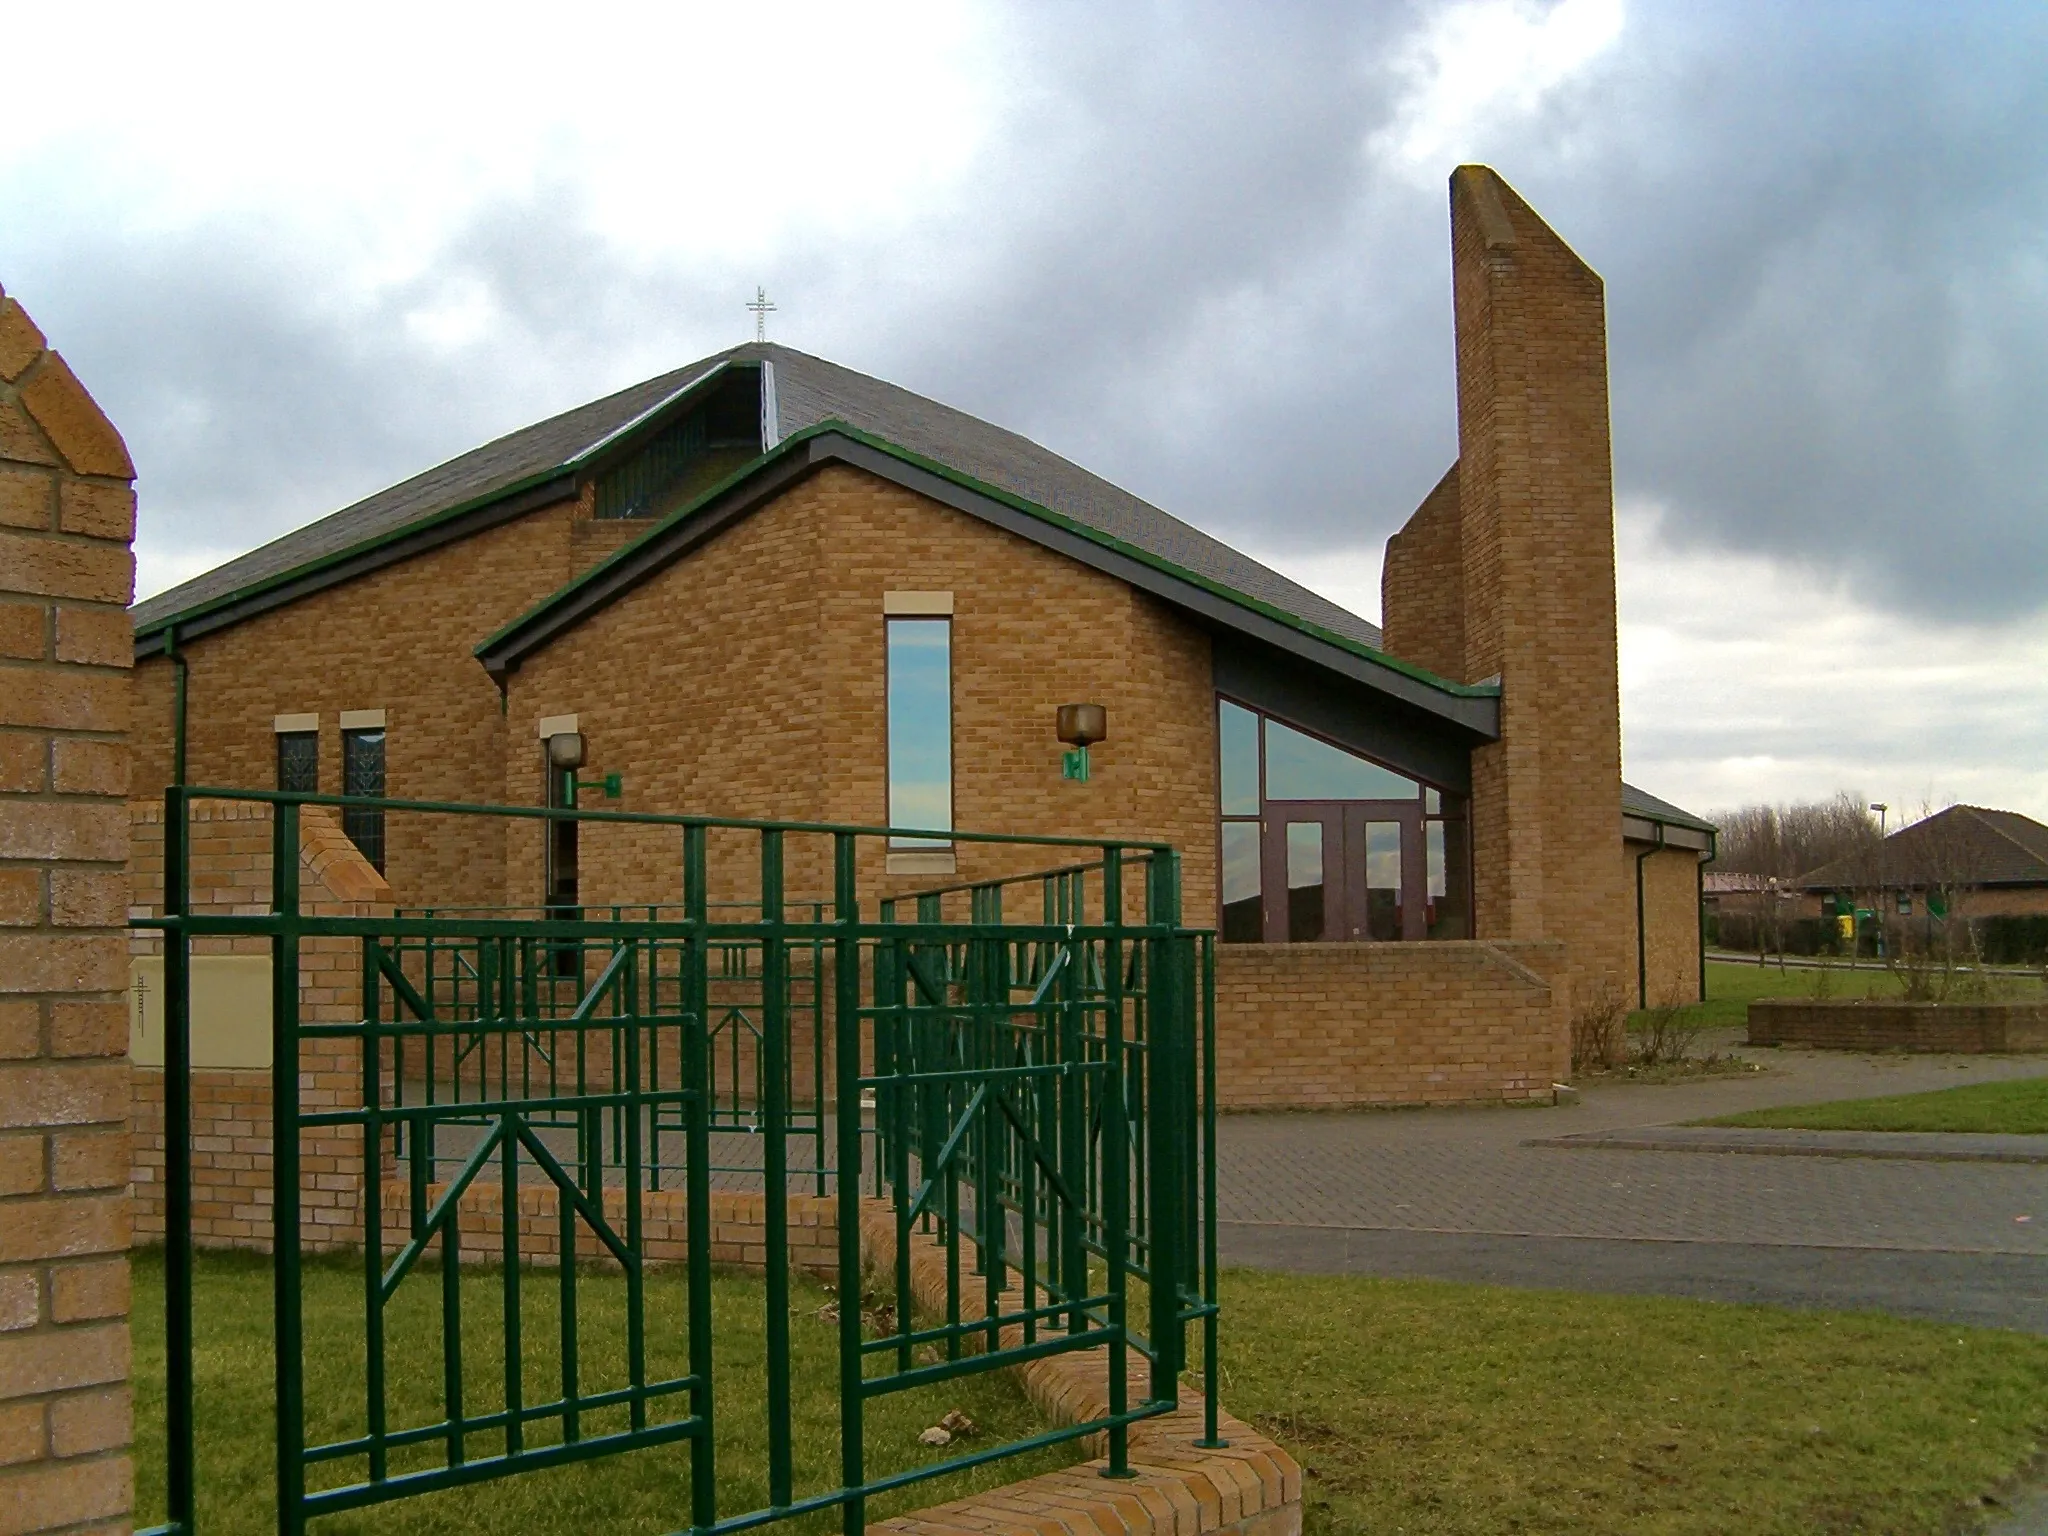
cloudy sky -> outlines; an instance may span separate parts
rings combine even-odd
[[[0,281],[28,305],[126,432],[142,470],[141,590],[147,594],[499,433],[743,338],[755,283],[778,303],[770,334],[1017,428],[1371,616],[1382,544],[1455,456],[1445,176],[1461,160],[1494,164],[1607,279],[1613,376],[1627,773],[1641,786],[1698,809],[1855,789],[1899,807],[1966,798],[2048,816],[2048,21],[2041,5],[1641,3],[1594,0],[1322,5],[443,6],[41,6],[8,13],[10,126],[0,141]]]

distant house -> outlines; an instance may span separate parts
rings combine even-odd
[[[1800,895],[1801,916],[1831,916],[1881,904],[1892,920],[1918,916],[1944,917],[1951,911],[1971,919],[2048,914],[2048,826],[2015,812],[1957,804],[1905,827],[1863,851],[1840,858],[1789,883]]]

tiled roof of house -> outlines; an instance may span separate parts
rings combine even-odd
[[[1645,820],[1707,832],[1717,832],[1717,825],[1624,782],[1622,786],[1622,811],[1624,815],[1637,817]]]
[[[1365,646],[1380,647],[1378,627],[1029,439],[892,384],[777,344],[747,343],[509,434],[283,536],[138,605],[131,612],[139,631],[357,547],[382,540],[414,524],[570,467],[583,453],[725,364],[772,364],[776,419],[781,437],[834,418],[904,447]]]
[[[2048,826],[2015,812],[1956,804],[1893,833],[1883,841],[1881,859],[1876,848],[1838,859],[1801,877],[1795,884],[1808,889],[1830,889],[1883,883],[1907,886],[2048,884]]]

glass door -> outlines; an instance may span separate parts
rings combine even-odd
[[[1420,805],[1415,800],[1351,802],[1344,807],[1346,867],[1350,888],[1345,905],[1349,930],[1341,936],[1355,940],[1420,940],[1427,937],[1427,875]]]
[[[1264,906],[1264,937],[1267,942],[1308,942],[1349,937],[1344,808],[1340,802],[1268,801],[1262,827],[1262,887],[1267,894]]]

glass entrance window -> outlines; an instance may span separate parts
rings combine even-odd
[[[1367,936],[1374,940],[1394,940],[1402,937],[1403,855],[1403,825],[1398,821],[1366,821],[1365,826],[1366,921]]]
[[[1219,701],[1220,924],[1224,942],[1390,941],[1469,937],[1470,879],[1463,798],[1228,699]]]
[[[1293,943],[1323,939],[1326,923],[1324,825],[1319,821],[1286,823],[1285,850],[1287,873],[1287,940]]]

